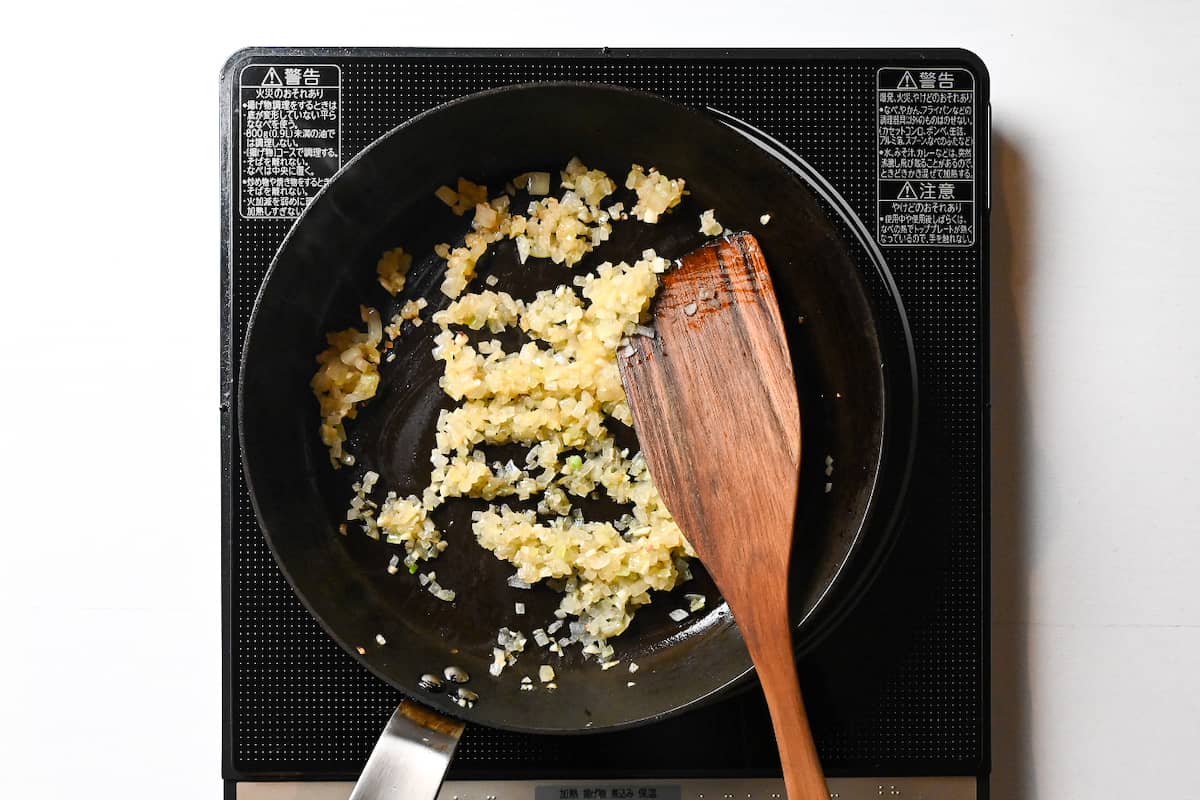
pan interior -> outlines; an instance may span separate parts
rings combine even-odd
[[[395,359],[382,365],[381,391],[347,427],[357,466],[334,471],[316,434],[318,414],[308,386],[326,332],[358,324],[358,304],[376,305],[388,318],[396,302],[376,283],[374,265],[382,251],[399,245],[415,254],[403,300],[423,296],[431,304],[424,316],[449,302],[438,289],[444,264],[431,253],[434,243],[460,241],[469,224],[432,197],[432,189],[463,176],[488,184],[494,195],[513,175],[536,168],[556,173],[574,155],[621,182],[631,163],[657,166],[664,174],[686,178],[690,195],[657,225],[618,221],[611,240],[571,270],[542,260],[521,264],[510,241],[494,246],[468,291],[486,289],[483,279],[493,274],[497,289],[528,299],[606,261],[634,260],[648,247],[672,259],[701,244],[698,213],[712,207],[724,226],[754,232],[767,256],[788,331],[800,395],[804,453],[793,567],[793,614],[802,634],[859,538],[883,446],[885,389],[875,322],[844,240],[804,184],[778,162],[712,120],[651,97],[617,89],[559,85],[490,92],[437,110],[391,132],[350,163],[313,203],[282,246],[255,307],[243,359],[240,417],[245,465],[257,513],[272,550],[300,597],[335,639],[381,677],[436,707],[486,725],[538,732],[601,730],[659,718],[735,684],[751,667],[739,635],[704,568],[694,563],[695,579],[639,611],[629,631],[613,642],[622,666],[605,672],[573,652],[561,659],[529,644],[519,663],[497,679],[486,674],[497,629],[506,626],[528,632],[551,621],[559,596],[543,586],[523,592],[506,586],[513,569],[473,542],[469,515],[483,503],[453,500],[433,514],[450,546],[429,568],[458,595],[453,605],[432,598],[407,572],[389,576],[385,567],[396,549],[352,531],[337,536],[356,479],[367,467],[381,473],[380,489],[419,494],[428,481],[436,417],[450,402],[437,388],[440,366],[431,356],[434,324],[407,331],[395,342]],[[466,711],[416,688],[418,676],[453,663],[467,670],[481,701]],[[545,662],[557,671],[557,692],[520,692],[519,680]],[[708,596],[707,608],[679,625],[667,617],[688,591]],[[600,501],[584,506],[593,519],[614,513]],[[834,457],[835,479],[826,476],[826,455]],[[619,189],[615,198],[632,206],[632,193]],[[631,430],[617,435],[636,447]],[[525,603],[525,616],[515,615],[515,602]],[[517,453],[495,449],[501,461]]]

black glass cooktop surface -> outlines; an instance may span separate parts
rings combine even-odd
[[[236,426],[236,365],[255,295],[276,250],[305,202],[349,159],[389,129],[424,110],[471,92],[509,84],[553,80],[603,82],[654,92],[689,106],[724,113],[794,158],[828,189],[831,213],[848,208],[846,231],[865,261],[882,262],[900,300],[911,340],[920,399],[911,479],[883,560],[864,567],[870,586],[801,660],[801,672],[821,759],[831,775],[985,775],[988,761],[987,654],[987,341],[988,82],[982,63],[964,51],[581,51],[493,52],[260,49],[240,52],[227,64],[221,84],[223,139],[223,422],[224,776],[228,781],[354,778],[400,697],[330,641],[293,594],[266,547],[254,517],[240,465]],[[778,774],[778,760],[762,694],[753,686],[713,704],[638,730],[586,736],[534,736],[468,726],[450,771],[450,778],[569,778],[573,776],[766,776]],[[280,102],[321,137],[315,144],[270,134],[271,104]]]

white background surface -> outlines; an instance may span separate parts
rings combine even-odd
[[[219,796],[218,173],[217,77],[222,61],[238,47],[253,44],[548,46],[964,46],[977,52],[991,68],[995,130],[994,361],[995,796],[999,798],[1197,797],[1192,765],[1200,748],[1200,489],[1197,479],[1200,336],[1193,315],[1200,293],[1197,234],[1200,6],[1194,3],[925,2],[894,0],[810,4],[751,0],[679,11],[670,4],[613,0],[568,14],[567,4],[429,3],[431,11],[398,2],[218,2],[199,4],[20,3],[7,11],[2,33],[3,281],[0,298],[6,368],[2,390],[4,547],[0,552],[0,590],[5,619],[0,671],[0,795],[16,798],[122,797],[214,799]]]

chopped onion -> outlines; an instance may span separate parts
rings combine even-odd
[[[503,238],[514,241],[521,257],[549,258],[556,263],[566,263],[568,267],[579,261],[576,252],[587,253],[595,246],[608,239],[614,215],[624,215],[624,208],[617,204],[610,213],[599,210],[600,200],[608,191],[598,193],[596,182],[603,173],[575,172],[572,166],[563,176],[564,195],[551,197],[550,172],[528,172],[513,181],[531,194],[546,196],[529,198],[529,218],[517,217],[516,213],[524,203],[503,195],[488,202],[485,188],[460,179],[457,190],[443,186],[437,194],[460,217],[469,212],[473,217],[473,232],[468,234],[463,247],[455,248],[440,244],[434,251],[451,263],[447,266],[462,283],[454,292],[442,290],[457,302],[448,309],[444,308],[428,320],[443,329],[436,343],[435,357],[448,363],[456,358],[468,346],[467,336],[461,331],[447,329],[452,323],[478,330],[485,324],[493,334],[519,323],[525,329],[521,301],[515,301],[518,310],[505,317],[507,323],[488,311],[487,305],[496,306],[495,297],[505,297],[510,305],[514,300],[503,293],[487,291],[461,297],[461,291],[475,274],[475,260],[485,255],[488,247]],[[534,349],[529,360],[545,366],[547,373],[544,382],[549,393],[558,400],[558,412],[551,415],[562,418],[580,416],[584,424],[577,433],[574,428],[562,431],[552,452],[544,449],[523,469],[511,464],[489,468],[486,458],[472,459],[466,475],[446,474],[458,469],[462,453],[451,463],[448,456],[454,450],[444,449],[440,438],[438,451],[444,463],[440,464],[431,456],[436,476],[417,504],[427,512],[431,512],[449,498],[466,495],[490,502],[496,500],[487,512],[474,512],[472,518],[478,539],[482,514],[503,517],[499,498],[503,495],[538,501],[538,495],[553,487],[558,496],[595,497],[601,491],[617,492],[635,507],[646,505],[636,499],[644,487],[652,488],[644,462],[635,458],[631,466],[627,450],[608,444],[604,452],[598,453],[589,445],[606,432],[600,426],[606,415],[628,424],[630,411],[625,401],[604,400],[603,414],[593,411],[586,396],[581,400],[579,396],[580,387],[566,383],[552,371],[576,358],[550,342],[552,350]],[[635,270],[627,265],[602,265],[576,282],[583,290],[583,299],[600,308],[614,307],[597,340],[604,347],[589,349],[578,357],[586,358],[584,372],[597,368],[611,368],[615,350],[624,349],[632,355],[637,350],[631,343],[621,339],[634,334],[656,338],[656,331],[647,325],[638,325],[642,305],[625,309],[629,301],[642,301],[644,293],[653,294],[655,275],[668,269],[668,262],[651,251],[645,251],[641,256],[651,264],[639,264]],[[565,633],[566,621],[572,620],[569,637],[556,641],[552,633],[542,629],[530,636],[542,644],[543,639],[563,656],[564,644],[580,644],[585,654],[593,656],[607,669],[614,665],[613,650],[602,637],[619,635],[631,616],[633,607],[648,599],[649,592],[638,581],[626,586],[603,587],[621,589],[611,602],[595,603],[581,585],[580,573],[575,571],[575,585],[563,578],[548,581],[555,590],[565,592],[564,605],[571,610],[559,608],[547,628]],[[595,550],[583,554],[586,559],[594,560],[597,571],[614,569],[613,559],[625,557],[625,546],[640,551],[631,557],[635,562],[631,568],[635,578],[644,558],[641,551],[655,549],[650,556],[666,565],[663,577],[667,585],[649,587],[666,589],[678,582],[676,578],[684,576],[677,559],[669,558],[678,552],[677,535],[667,536],[661,546],[649,536],[644,544],[633,534],[625,535],[631,524],[624,523],[613,546],[621,550],[620,556]],[[373,505],[363,499],[356,512],[364,528],[378,527],[377,536],[397,537],[396,543],[405,545],[413,562],[434,558],[442,548],[421,541],[419,550],[412,547],[413,541],[399,540],[393,526],[378,522],[387,512],[388,506]],[[559,307],[573,314],[583,312],[588,306],[582,301],[565,305],[568,295],[578,301],[579,296],[568,284],[558,288],[559,302],[537,311],[531,318],[545,316],[546,324],[561,325],[563,334],[569,334],[576,323],[569,314],[558,320]],[[456,385],[463,387],[465,399],[476,399],[475,393],[494,394],[496,387],[491,386],[493,375],[473,371],[457,376],[449,368],[444,376],[447,394],[461,400],[451,389]],[[343,371],[364,370],[380,361],[378,352],[372,353],[367,348],[340,346],[330,365]],[[590,523],[584,519],[581,509],[575,508],[568,502],[547,506],[562,518],[555,521],[566,536],[586,535]],[[457,594],[438,583],[434,572],[420,576],[420,585],[440,600],[451,601]],[[529,590],[532,584],[519,576],[527,573],[536,578],[544,573],[514,558],[513,564],[522,571],[507,578],[509,587]],[[363,308],[367,338],[387,336],[389,331],[382,329],[378,311]],[[482,357],[480,361],[494,361],[505,354],[498,341],[491,342],[486,350],[481,342],[471,341],[469,345]],[[645,178],[653,178],[657,192],[658,184],[667,184],[664,188],[682,196],[684,183],[660,176],[652,170]],[[564,237],[563,248],[570,244],[570,252],[542,252],[549,247],[541,240],[550,235]],[[658,200],[639,196],[644,211],[656,219],[668,209],[658,207]],[[639,520],[650,532],[670,522],[664,511],[663,519]],[[475,483],[477,490],[467,488],[480,468],[492,474],[484,477],[485,485]],[[519,648],[515,634],[498,648],[506,653]],[[527,603],[515,602],[513,607],[517,615],[527,615]],[[629,583],[623,579],[630,573],[622,566],[613,584]],[[560,472],[560,466],[567,458],[573,468],[569,476]],[[489,286],[498,285],[499,278],[492,276],[481,276]],[[566,375],[573,380],[590,381],[586,375],[578,378],[568,370]],[[627,268],[631,279],[629,283],[616,280],[625,274]],[[483,442],[473,441],[474,444],[488,444],[490,434],[484,433]],[[356,330],[359,340],[346,339],[351,345],[361,340],[362,332]],[[585,457],[567,455],[574,450],[585,453]],[[345,392],[357,391],[352,384],[347,384]],[[469,428],[478,424],[468,419],[464,424]],[[389,566],[398,567],[400,563],[394,557]],[[614,389],[619,389],[619,382],[609,381]],[[367,491],[371,491],[373,483],[365,481]],[[520,375],[513,374],[513,380],[526,380]],[[489,386],[485,389],[482,377],[487,377]],[[662,547],[670,550],[663,559]],[[615,491],[609,483],[620,484]],[[362,399],[369,399],[364,388]],[[569,243],[564,240],[568,235],[573,240]],[[525,635],[518,634],[523,645]],[[576,206],[586,206],[576,213]],[[574,387],[577,396],[570,397]]]
[[[381,634],[377,634],[375,638],[377,643],[382,646],[387,644],[385,637]]]
[[[676,622],[680,622],[689,616],[688,612],[682,609],[673,609],[668,615],[670,619]]]
[[[543,196],[548,194],[550,190],[550,174],[547,172],[532,172],[527,174],[527,181],[526,186],[529,194],[537,196]]]
[[[448,186],[443,185],[438,187],[434,193],[436,197],[448,206],[454,206],[458,198],[458,193]]]
[[[539,665],[538,676],[540,681],[544,683],[548,683],[554,680],[555,676],[555,672],[552,666],[548,665]]]
[[[360,314],[364,322],[366,322],[368,327],[368,343],[372,345],[378,344],[383,339],[383,330],[381,318],[377,309],[369,307],[363,306],[360,309]]]
[[[502,627],[498,632],[497,638],[497,642],[506,652],[523,652],[526,641],[524,634],[519,631],[514,631],[506,627]]]

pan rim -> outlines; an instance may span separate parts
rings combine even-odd
[[[246,448],[245,403],[246,368],[251,338],[256,326],[267,288],[280,265],[280,255],[286,251],[304,222],[341,177],[394,137],[434,115],[488,97],[549,89],[577,89],[608,92],[645,98],[666,105],[704,125],[732,128],[712,113],[686,106],[656,94],[613,84],[578,81],[547,81],[502,86],[462,96],[420,113],[392,128],[374,140],[348,161],[312,199],[281,241],[260,284],[246,324],[244,339],[238,361],[236,422],[242,470],[256,520],[275,561],[294,594],[323,630],[357,662],[386,684],[408,696],[412,695],[411,688],[400,685],[369,660],[362,658],[350,643],[343,640],[314,608],[307,595],[294,581],[292,572],[276,547],[272,536],[264,522]],[[704,704],[745,685],[755,670],[751,666],[724,682],[684,702],[656,712],[592,728],[531,726],[507,723],[489,717],[485,722],[447,710],[462,719],[500,729],[526,733],[570,735],[617,731],[652,723]],[[834,588],[842,585],[849,564],[860,549],[867,522],[873,515],[881,472],[879,466],[884,458],[892,424],[886,412],[881,423],[880,452],[872,478],[864,516],[850,543],[847,554],[811,611],[793,624],[793,636],[814,617]],[[768,154],[811,189],[815,188],[807,176],[767,149]],[[843,200],[842,205],[834,204],[834,210],[846,221],[862,225],[861,221]],[[911,337],[898,293],[892,292],[904,322],[908,349],[912,349]],[[883,392],[885,410],[890,389],[885,380]],[[884,261],[882,267],[889,283],[892,277]],[[872,305],[871,315],[878,317]],[[761,144],[751,139],[752,143],[761,148]]]

